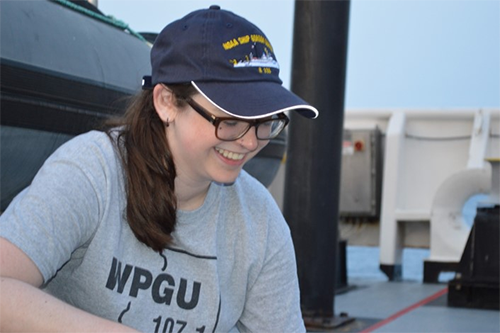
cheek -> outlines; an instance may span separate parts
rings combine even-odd
[[[187,126],[183,126],[176,129],[176,134],[174,139],[177,142],[182,153],[196,156],[196,154],[203,154],[203,151],[208,151],[216,144],[216,140],[214,132],[214,127],[207,122],[207,124],[194,123]]]
[[[249,159],[253,158],[254,157],[270,142],[269,140],[265,141],[263,141],[259,140],[257,149],[250,154]]]

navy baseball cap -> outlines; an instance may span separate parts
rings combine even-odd
[[[207,9],[197,10],[166,26],[155,39],[151,52],[152,75],[144,77],[143,88],[148,89],[159,83],[170,84],[186,83],[190,82],[198,91],[214,105],[231,116],[249,119],[257,119],[283,112],[294,110],[309,118],[317,118],[318,110],[282,86],[282,82],[279,77],[279,65],[271,43],[260,29],[247,20],[231,12],[214,5]]]

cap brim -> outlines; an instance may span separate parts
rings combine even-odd
[[[313,119],[317,117],[319,113],[317,109],[310,105],[302,99],[279,84],[274,82],[261,82],[192,82],[193,86],[206,98],[217,107],[226,113],[232,116],[249,119],[255,119],[267,117],[276,114],[289,111],[296,111],[305,117]]]

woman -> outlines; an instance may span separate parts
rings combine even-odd
[[[209,9],[196,11],[169,25],[160,33],[151,51],[152,76],[144,79],[144,89],[131,104],[124,117],[102,132],[94,131],[78,136],[57,150],[46,162],[30,186],[19,195],[0,218],[1,331],[63,331],[226,332],[230,331],[283,332],[303,331],[293,247],[289,230],[272,197],[260,183],[242,170],[243,164],[254,156],[287,125],[286,111],[295,110],[311,118],[317,117],[317,110],[280,86],[279,68],[270,43],[262,32],[247,20],[212,5]]]

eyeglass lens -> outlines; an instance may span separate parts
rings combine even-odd
[[[239,138],[246,134],[252,124],[244,121],[232,120],[223,120],[218,124],[217,131],[217,135],[219,139],[226,140],[234,140]],[[263,140],[271,139],[277,136],[285,126],[285,121],[282,119],[273,119],[254,125],[256,128],[256,135],[258,139]]]

